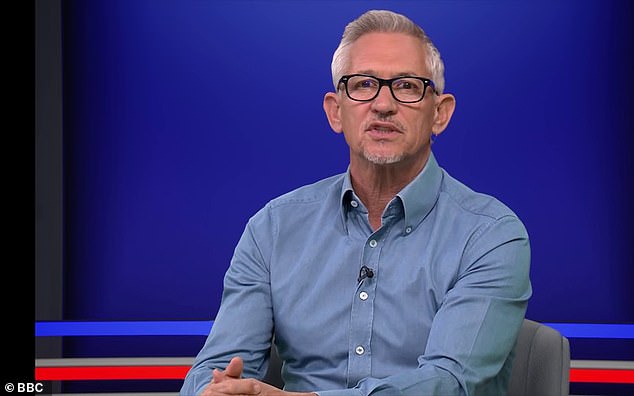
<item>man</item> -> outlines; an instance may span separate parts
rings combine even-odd
[[[422,30],[405,16],[386,11],[370,11],[348,25],[333,58],[332,70],[335,92],[325,94],[323,105],[331,127],[336,133],[343,133],[350,150],[349,171],[295,190],[271,201],[249,220],[226,274],[222,302],[210,334],[186,378],[180,394],[187,395],[414,395],[505,394],[514,344],[530,297],[528,236],[522,224],[512,211],[492,197],[474,192],[441,170],[431,150],[431,137],[445,131],[455,107],[454,96],[444,93],[443,63],[436,48]],[[265,376],[271,343],[273,338],[283,361],[284,392],[258,380]]]

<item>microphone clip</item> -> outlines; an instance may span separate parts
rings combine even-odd
[[[359,283],[363,281],[364,279],[369,278],[373,278],[374,274],[373,270],[370,268],[364,265],[363,265],[360,270],[358,280]]]

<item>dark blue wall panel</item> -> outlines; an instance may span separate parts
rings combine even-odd
[[[329,62],[346,23],[370,8],[385,8],[404,13],[423,26],[439,48],[446,64],[447,91],[455,94],[458,108],[448,129],[437,140],[433,148],[442,167],[474,189],[494,195],[512,207],[526,223],[532,242],[532,277],[534,292],[527,316],[544,322],[634,323],[632,201],[633,64],[632,5],[625,1],[240,1],[109,0],[64,2],[64,105],[66,246],[65,320],[213,319],[219,305],[223,275],[247,219],[270,199],[294,188],[347,169],[347,148],[342,137],[331,132],[321,106],[324,93],[332,89]],[[67,354],[100,354],[96,341],[76,340],[67,343]],[[197,349],[189,345],[185,355]]]

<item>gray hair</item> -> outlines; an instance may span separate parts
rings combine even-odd
[[[374,32],[403,33],[420,39],[427,52],[426,63],[428,68],[432,74],[431,78],[435,85],[435,89],[439,94],[443,92],[445,83],[444,78],[444,65],[438,50],[421,27],[405,16],[391,11],[383,10],[372,10],[365,13],[355,20],[349,23],[345,29],[340,43],[333,56],[331,67],[333,82],[336,91],[339,80],[344,73],[344,69],[348,61],[348,47],[363,35]]]

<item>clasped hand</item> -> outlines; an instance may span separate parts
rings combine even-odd
[[[242,379],[243,365],[243,360],[239,357],[234,357],[224,370],[213,369],[211,382],[204,389],[200,396],[235,396],[242,395],[265,396],[317,396],[313,393],[303,393],[287,392],[255,379]]]

